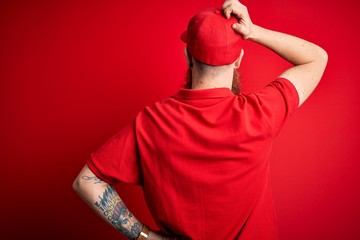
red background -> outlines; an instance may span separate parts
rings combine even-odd
[[[0,2],[0,104],[1,170],[0,239],[119,239],[119,235],[98,218],[72,191],[72,182],[90,154],[117,131],[145,106],[173,94],[183,84],[186,67],[179,35],[185,28],[190,17],[199,10],[211,6],[220,6],[222,1],[189,0],[177,1],[156,0],[152,1],[7,1]],[[271,1],[263,0],[254,1],[244,0],[249,9],[253,22],[268,28],[293,34],[317,43],[329,52],[329,64],[322,81],[313,95],[293,117],[279,136],[272,155],[273,192],[278,216],[281,238],[285,240],[348,239],[360,239],[359,223],[360,207],[360,153],[359,144],[360,128],[358,60],[360,38],[359,3],[355,0],[332,1],[318,0]],[[249,42],[241,68],[243,87],[246,92],[262,87],[290,65],[265,48]],[[117,188],[125,202],[138,218],[154,227],[139,187],[122,184]]]

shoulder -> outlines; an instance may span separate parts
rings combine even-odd
[[[278,78],[273,81],[263,88],[249,93],[244,93],[239,96],[248,100],[252,99],[257,102],[261,105],[270,102],[276,108],[276,104],[280,104],[291,105],[291,109],[292,108],[296,109],[299,104],[299,96],[295,87],[290,81],[284,78]]]

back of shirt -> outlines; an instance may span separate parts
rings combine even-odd
[[[227,88],[196,90],[182,89],[174,96],[144,109],[137,117],[134,123],[125,128],[97,152],[93,154],[88,163],[90,168],[102,179],[111,183],[123,181],[142,185],[148,206],[155,220],[162,231],[183,239],[276,239],[277,231],[275,216],[271,193],[268,159],[274,138],[282,127],[285,121],[298,106],[298,96],[293,85],[285,79],[279,79],[256,93],[235,95]]]

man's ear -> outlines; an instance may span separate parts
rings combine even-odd
[[[188,67],[192,68],[193,67],[192,58],[192,57],[189,53],[186,47],[184,49],[184,55],[185,55]]]
[[[236,60],[234,64],[234,68],[237,69],[240,67],[241,62],[244,55],[244,51],[245,50],[241,49],[240,55],[238,59]]]

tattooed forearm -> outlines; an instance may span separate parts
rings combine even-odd
[[[120,231],[126,236],[130,239],[134,239],[138,237],[141,231],[142,225],[130,212],[120,198],[115,190],[112,186],[108,186],[105,190],[102,196],[103,197],[99,196],[99,201],[95,202],[95,205],[99,208],[114,227]]]
[[[83,177],[82,175],[82,179],[87,180],[94,180],[94,184],[100,183],[104,182],[102,180],[95,176],[88,176],[84,175]]]

